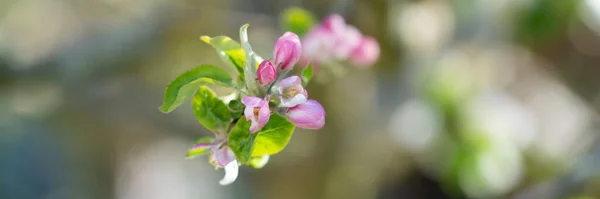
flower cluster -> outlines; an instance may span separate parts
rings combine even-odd
[[[364,36],[355,28],[345,24],[344,20],[336,14],[329,17],[302,41],[296,33],[286,32],[275,42],[272,59],[265,60],[254,52],[248,40],[247,24],[240,27],[240,43],[226,36],[203,36],[199,38],[214,48],[226,64],[234,69],[237,74],[235,80],[227,71],[212,65],[202,65],[183,73],[167,86],[163,103],[159,110],[165,113],[173,111],[187,99],[192,98],[192,108],[197,121],[216,136],[199,138],[189,150],[186,157],[191,158],[205,154],[209,155],[209,163],[218,169],[225,169],[225,176],[219,183],[223,185],[231,184],[237,179],[239,166],[246,165],[255,168],[261,168],[267,164],[270,156],[278,153],[284,149],[290,140],[295,128],[318,130],[324,127],[326,115],[324,108],[319,102],[310,98],[305,87],[313,76],[314,62],[321,63],[332,61],[349,60],[357,66],[365,66],[373,64],[378,57],[379,49],[377,42],[371,37]],[[219,97],[209,86],[215,86],[232,88],[233,94]],[[304,59],[310,59],[312,64],[298,63]],[[294,70],[296,65],[306,66],[302,70]],[[301,25],[306,28],[303,32],[307,32],[312,25]]]
[[[274,47],[274,63],[269,60],[264,60],[259,66],[257,70],[257,80],[263,87],[267,89],[266,94],[262,99],[256,96],[247,96],[242,99],[242,103],[247,107],[244,110],[244,115],[246,119],[251,121],[250,133],[255,133],[265,126],[269,119],[271,112],[269,104],[271,96],[276,95],[275,105],[282,109],[277,109],[283,112],[288,119],[298,127],[317,130],[323,127],[325,123],[325,112],[322,106],[314,100],[309,100],[307,91],[303,88],[300,76],[291,76],[280,79],[298,63],[302,51],[302,47],[299,37],[295,34],[291,32],[286,32],[283,36],[278,39]],[[277,88],[278,93],[272,94],[273,87]],[[275,81],[281,79],[278,83]]]
[[[347,61],[358,67],[369,67],[375,63],[379,57],[380,51],[378,42],[372,37],[363,35],[358,29],[351,25],[347,24],[341,15],[333,14],[326,17],[321,24],[315,27],[307,34],[303,40],[304,51],[303,60],[312,60],[318,63],[326,63],[334,61]]]
[[[245,107],[243,113],[245,119],[251,122],[249,129],[249,133],[255,133],[259,131],[269,122],[272,112],[277,112],[284,116],[297,127],[316,130],[321,129],[325,123],[325,111],[322,105],[316,101],[308,98],[308,94],[302,85],[302,79],[298,76],[285,76],[299,61],[302,50],[302,46],[299,38],[295,33],[287,32],[276,41],[274,48],[274,60],[265,60],[261,62],[256,70],[256,81],[265,92],[264,96],[256,96],[256,92],[244,97],[240,100]],[[226,140],[221,139],[220,141],[208,143],[198,143],[189,150],[195,150],[201,148],[210,148],[210,161],[216,168],[224,168],[226,174],[219,184],[226,185],[232,183],[237,178],[239,165],[234,153],[228,145]]]

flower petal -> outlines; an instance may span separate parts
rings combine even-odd
[[[254,116],[254,107],[256,107],[260,105],[262,100],[261,98],[255,97],[249,96],[251,97],[246,97],[242,98],[242,103],[246,106],[244,110],[244,115],[247,121],[248,120],[253,120]]]
[[[261,129],[262,128],[259,123],[255,118],[252,118],[251,121],[251,125],[249,129],[250,133],[254,133]]]
[[[225,176],[219,181],[219,184],[224,186],[232,183],[237,179],[239,171],[239,166],[237,160],[235,160],[231,162],[224,167],[225,172]]]
[[[293,107],[298,105],[307,102],[307,97],[301,93],[298,94],[293,97],[294,98],[288,99],[282,98],[281,102],[282,106],[287,107]]]
[[[292,76],[285,78],[280,81],[278,87],[279,85],[279,90],[281,94],[283,91],[283,89],[293,86],[297,85],[301,85],[302,83],[302,81],[300,77],[298,76]]]
[[[289,109],[287,116],[290,121],[300,128],[313,129],[317,130],[323,127],[325,123],[325,118],[326,114],[324,109],[321,104],[316,101],[311,99],[302,104],[296,106]]]
[[[262,99],[257,97],[249,96],[250,97],[246,97],[242,98],[242,103],[247,106],[250,106],[255,107],[259,105],[262,100]]]
[[[264,101],[264,102],[259,111],[259,113],[258,124],[259,124],[261,129],[268,123],[270,116],[271,112],[269,108],[269,105],[267,101]]]
[[[223,167],[227,165],[231,162],[236,160],[236,157],[233,151],[227,146],[223,146],[220,148],[213,148],[213,150],[212,151],[216,162],[218,166]]]

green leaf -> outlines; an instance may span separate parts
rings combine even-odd
[[[224,131],[229,125],[231,121],[231,113],[225,103],[219,99],[211,89],[205,86],[201,86],[199,90],[196,93],[193,99],[193,108],[197,121],[207,129],[213,131]]]
[[[166,90],[163,105],[159,108],[162,112],[167,113],[171,112],[180,105],[197,90],[200,85],[213,85],[231,87],[232,85],[232,80],[228,73],[217,66],[207,65],[201,65],[182,74],[169,84]]]
[[[229,145],[236,155],[240,163],[243,164],[247,163],[252,157],[256,157],[275,154],[283,150],[291,138],[295,127],[293,124],[283,117],[277,114],[273,114],[264,128],[254,134],[250,134],[249,129],[251,122],[246,120],[245,117],[241,117],[230,133],[228,141]]]
[[[187,153],[186,158],[192,158],[201,155],[205,154],[210,151],[210,148],[198,148],[194,149],[193,147],[189,149]],[[201,138],[200,138],[195,141],[195,145],[200,144],[208,144],[213,143],[214,139],[210,137],[203,137]]]
[[[254,144],[254,147],[252,153],[252,157],[259,156],[268,155],[272,155],[277,153],[284,149],[287,145],[292,136],[295,126],[289,121],[285,118],[277,114],[272,114],[269,121],[262,130],[260,130]]]
[[[250,44],[248,40],[247,29],[249,25],[245,23],[240,29],[240,37],[241,45],[245,52],[245,57],[247,61],[244,67],[244,71],[246,86],[251,95],[258,96],[262,94],[261,91],[260,86],[256,80],[256,72],[258,64],[256,60],[255,53],[254,53]]]
[[[232,114],[232,118],[236,118],[240,117],[244,110],[244,106],[241,102],[240,100],[236,99],[232,100],[231,100],[228,105],[229,109],[230,110]]]
[[[295,33],[301,37],[308,33],[311,29],[316,23],[315,16],[310,12],[301,8],[297,7],[291,7],[285,10],[284,10],[281,16],[281,25],[284,29],[284,31],[290,31]]]
[[[239,74],[239,77],[242,81],[244,78],[244,64],[246,59],[245,57],[245,53],[243,49],[239,43],[229,37],[225,36],[210,37],[208,36],[201,36],[200,39],[206,43],[211,45],[217,52],[223,60],[233,66]]]
[[[308,63],[310,64],[303,70],[301,74],[302,84],[304,86],[308,85],[308,84],[311,79],[313,75],[312,63]]]
[[[268,162],[270,157],[269,155],[265,155],[263,156],[257,157],[253,157],[248,161],[248,165],[256,169],[258,169],[263,168]]]
[[[251,158],[252,150],[257,133],[251,135],[249,129],[251,122],[246,120],[245,117],[240,117],[236,124],[232,129],[228,138],[228,142],[229,146],[234,152],[240,164],[245,164]]]

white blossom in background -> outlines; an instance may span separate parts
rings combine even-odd
[[[522,156],[516,145],[509,140],[500,137],[493,140],[488,140],[489,145],[484,149],[480,150],[470,161],[468,166],[463,166],[459,172],[459,185],[469,196],[479,198],[487,198],[501,195],[509,191],[517,186],[523,174],[522,161]]]
[[[592,30],[598,35],[600,35],[600,1],[594,0],[583,0],[583,1],[580,5],[580,16],[585,25]]]
[[[536,117],[528,108],[523,105],[512,96],[506,93],[500,92],[488,92],[472,99],[463,109],[463,116],[465,117],[462,121],[466,122],[468,126],[477,132],[486,133],[495,138],[500,138],[509,140],[513,142],[522,149],[526,149],[536,137],[538,129],[538,122]]]
[[[401,38],[401,42],[405,44],[409,50],[419,53],[430,53],[437,50],[451,38],[455,27],[454,20],[454,15],[450,4],[446,1],[424,1],[416,3],[412,3],[408,4],[397,1],[394,6],[398,7],[395,9],[390,9],[391,13],[391,27],[395,27],[395,33]]]
[[[405,148],[412,152],[422,152],[432,145],[438,135],[439,136],[443,124],[442,119],[438,112],[430,105],[421,100],[413,99],[406,102],[397,108],[396,109],[391,117],[388,125],[388,129],[392,136],[399,145],[400,146]]]
[[[462,167],[459,176],[459,183],[461,187],[469,196],[478,197],[490,197],[499,196],[508,192],[517,186],[522,176],[522,152],[528,148],[536,137],[538,129],[537,119],[529,109],[507,93],[500,91],[488,91],[470,99],[463,107],[460,120],[463,127],[460,135],[467,140],[472,140],[476,147],[473,153],[475,154],[467,166]]]
[[[587,110],[591,110],[582,101],[564,86],[552,80],[545,81],[539,81],[531,82],[532,87],[528,89],[525,98],[524,103],[528,105],[539,119],[540,125],[540,133],[533,146],[535,150],[545,157],[557,160],[567,160],[574,157],[574,155],[581,151],[590,144],[591,139],[584,139],[592,123],[592,113]]]

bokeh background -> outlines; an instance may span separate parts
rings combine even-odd
[[[318,199],[491,198],[600,198],[600,146],[598,142],[600,99],[600,0],[218,0],[0,0],[0,199],[231,199]],[[381,46],[381,60],[370,69],[349,68],[345,76],[310,85],[311,97],[319,100],[327,111],[327,125],[320,131],[297,130],[288,147],[259,170],[243,167],[237,182],[224,188],[217,183],[224,173],[213,169],[204,158],[184,160],[186,151],[196,138],[210,134],[196,122],[188,103],[167,116],[158,111],[166,85],[180,73],[203,63],[223,65],[213,49],[199,40],[200,35],[228,35],[237,40],[241,24],[250,23],[249,36],[255,50],[268,59],[275,41],[283,32],[279,19],[282,11],[291,6],[303,7],[321,18],[331,13],[338,13],[364,33],[378,39]]]

